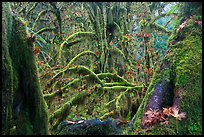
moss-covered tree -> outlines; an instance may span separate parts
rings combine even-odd
[[[155,135],[168,134],[177,134],[181,135],[188,134],[202,134],[202,96],[202,56],[202,25],[201,16],[202,5],[198,3],[179,3],[180,15],[179,13],[180,22],[171,35],[168,42],[169,50],[158,68],[157,68],[152,80],[147,90],[144,98],[133,119],[132,120],[134,129],[136,134],[151,134]],[[144,127],[144,121],[145,113],[149,109],[154,110],[152,111],[161,110],[167,106],[171,107],[176,107],[179,109],[179,113],[182,112],[186,112],[186,118],[180,121],[175,118],[171,117],[167,126],[161,126],[160,124],[156,124],[146,129]],[[165,93],[162,97],[157,95],[162,92]],[[173,95],[173,97],[169,99],[169,95]],[[164,88],[168,86],[172,88]],[[191,12],[189,14],[189,8]]]
[[[38,74],[35,61],[35,56],[33,52],[34,48],[34,39],[27,31],[26,25],[23,20],[16,16],[11,10],[10,3],[5,3],[5,1],[2,5],[2,54],[2,103],[2,122],[2,126],[3,134],[48,134],[48,119],[47,106],[44,100],[39,81]]]

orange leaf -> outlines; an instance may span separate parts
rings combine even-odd
[[[52,76],[54,74],[51,73],[48,75]]]
[[[171,108],[172,107],[168,108],[163,108],[163,114],[169,116],[171,115],[171,110],[172,112]]]
[[[131,37],[131,35],[130,34],[126,34],[126,38],[130,39]]]
[[[35,55],[40,53],[40,46],[36,46],[34,50],[33,51]]]
[[[143,37],[143,35],[141,31],[140,33],[135,35],[139,38]]]
[[[111,47],[113,44],[112,40],[109,44]]]
[[[37,63],[41,66],[42,66],[42,62],[38,60]]]

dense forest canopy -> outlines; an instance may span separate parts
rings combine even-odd
[[[202,90],[201,86],[202,80],[202,57],[202,4],[198,2],[13,2],[7,3],[3,2],[2,7],[2,75],[3,88],[2,93],[2,106],[3,134],[50,134],[54,135],[85,134],[154,134],[202,134]]]

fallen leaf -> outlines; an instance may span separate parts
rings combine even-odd
[[[172,112],[171,115],[177,119],[180,120],[183,118],[186,118],[185,114],[186,116],[186,112],[181,112],[179,115],[179,108],[176,106],[172,108]]]
[[[168,108],[163,108],[163,114],[169,116],[170,116],[172,111],[171,108],[172,107]]]

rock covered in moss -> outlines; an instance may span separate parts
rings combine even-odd
[[[111,135],[120,134],[121,132],[121,128],[118,120],[113,120],[109,118],[108,118],[104,121],[102,121],[96,118],[96,119],[89,120],[83,121],[73,122],[69,121],[65,121],[61,122],[61,123],[58,128],[58,135]]]

